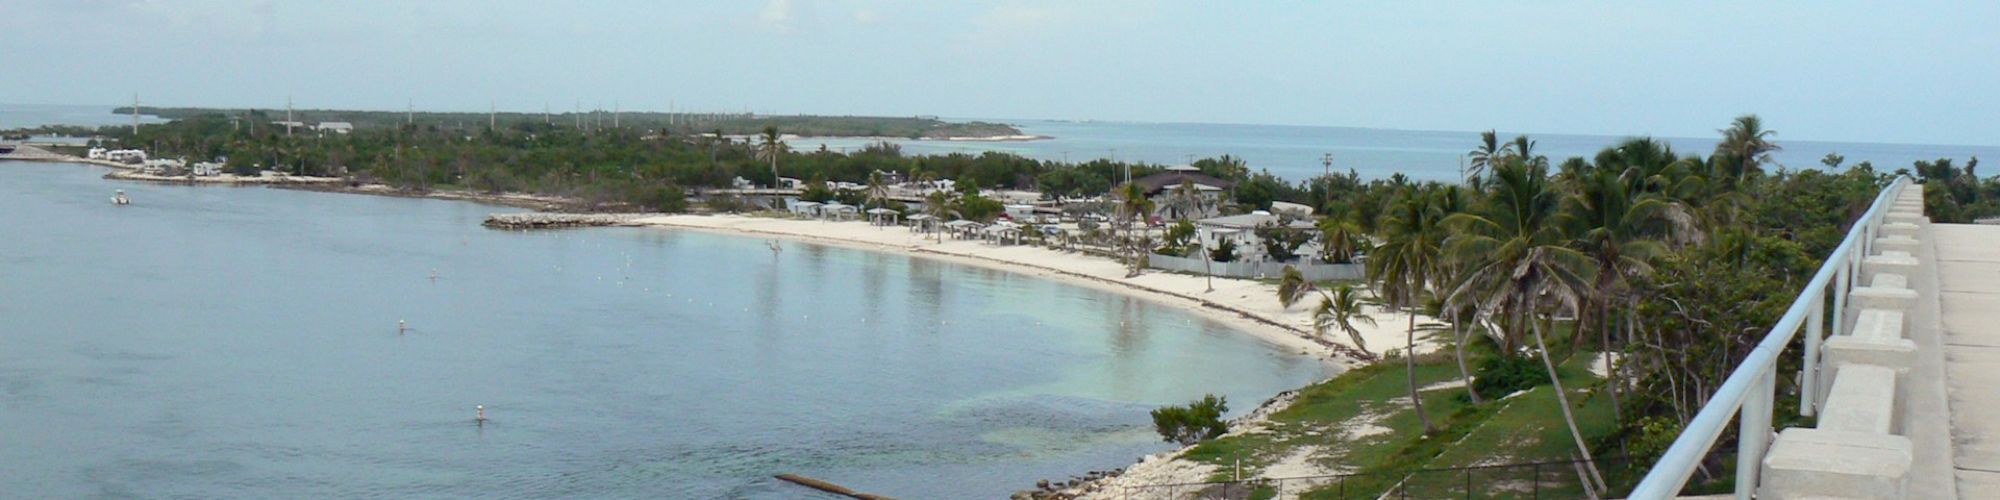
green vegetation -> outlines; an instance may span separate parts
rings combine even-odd
[[[1324,233],[1366,245],[1367,278],[1376,299],[1389,307],[1438,319],[1421,325],[1413,313],[1404,328],[1407,354],[1421,334],[1437,338],[1450,348],[1428,358],[1404,356],[1400,370],[1379,364],[1305,391],[1298,412],[1279,412],[1273,432],[1225,437],[1189,451],[1190,459],[1241,458],[1261,468],[1301,452],[1364,475],[1344,481],[1349,494],[1386,491],[1403,483],[1416,496],[1458,496],[1467,477],[1452,477],[1456,495],[1411,475],[1418,469],[1577,459],[1577,468],[1523,484],[1564,488],[1557,495],[1611,495],[1635,481],[1651,455],[1659,453],[1796,296],[1798,289],[1890,178],[1865,163],[1845,170],[1767,170],[1775,133],[1753,115],[1734,119],[1712,155],[1682,155],[1649,138],[1629,139],[1589,157],[1554,162],[1534,153],[1536,142],[1522,136],[1506,142],[1490,131],[1470,153],[1471,175],[1461,184],[1413,183],[1399,177],[1362,184],[1351,175],[1316,178],[1292,191],[1267,183],[1254,198],[1238,191],[1239,204],[1269,199],[1320,204]],[[1968,214],[1999,209],[2000,181],[1989,198],[1971,171],[1942,162],[1919,162],[1934,205]],[[1289,270],[1279,281],[1278,301],[1287,308],[1317,287]],[[1780,423],[1795,419],[1796,383],[1780,382]],[[1325,300],[1322,332],[1341,322],[1332,300]],[[1588,375],[1587,366],[1601,357],[1608,360],[1607,376]],[[1357,436],[1354,428],[1386,428],[1393,432]],[[1716,459],[1705,470],[1726,473],[1729,463]],[[1599,465],[1599,456],[1641,457]],[[1322,397],[1349,408],[1328,412]],[[1718,449],[1732,448],[1734,435],[1724,435]],[[1726,479],[1702,476],[1695,488]],[[1795,356],[1779,371],[1798,370]]]
[[[1156,430],[1165,441],[1178,443],[1184,446],[1193,444],[1220,436],[1228,432],[1228,424],[1221,418],[1228,410],[1225,398],[1209,394],[1184,406],[1166,406],[1153,410],[1151,414]]]

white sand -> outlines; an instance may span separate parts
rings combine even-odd
[[[787,238],[870,250],[893,252],[1017,272],[1172,304],[1285,348],[1353,366],[1361,362],[1311,339],[1311,298],[1289,308],[1281,307],[1276,298],[1276,285],[1245,279],[1214,278],[1211,293],[1205,277],[1152,271],[1128,279],[1124,264],[1105,258],[1026,245],[1001,246],[973,240],[932,241],[929,236],[899,227],[881,227],[858,221],[838,222],[730,215],[676,215],[638,219],[635,224]],[[1372,306],[1367,309],[1378,325],[1357,324],[1365,341],[1374,351],[1403,346],[1405,315]],[[1346,334],[1335,331],[1324,337],[1329,342],[1352,348]],[[1439,348],[1435,343],[1419,343],[1418,352],[1428,352]]]

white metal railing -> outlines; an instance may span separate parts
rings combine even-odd
[[[1829,284],[1832,292],[1832,332],[1842,332],[1847,293],[1860,269],[1863,258],[1869,254],[1887,208],[1912,181],[1908,176],[1899,176],[1883,189],[1808,283],[1782,317],[1727,378],[1630,495],[1631,499],[1656,500],[1676,497],[1703,457],[1707,455],[1730,420],[1740,414],[1735,497],[1748,500],[1756,488],[1761,461],[1769,446],[1778,360],[1803,325],[1809,331],[1804,344],[1800,413],[1813,416],[1820,402],[1818,364]]]

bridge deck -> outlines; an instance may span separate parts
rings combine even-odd
[[[1944,338],[1955,474],[1961,495],[1989,495],[2000,490],[2000,226],[1944,224],[1933,224],[1931,228],[1937,256],[1939,297]]]

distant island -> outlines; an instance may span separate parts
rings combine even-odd
[[[490,124],[513,128],[526,125],[582,125],[586,128],[615,126],[683,132],[744,136],[759,134],[767,127],[775,127],[789,135],[812,137],[869,137],[946,140],[1030,140],[1044,137],[1026,134],[1012,125],[980,121],[952,122],[933,116],[899,117],[790,115],[763,115],[748,113],[676,113],[600,110],[576,112],[554,111],[545,113],[496,112],[372,111],[356,110],[292,109],[291,121],[309,124],[333,122],[350,124],[355,129],[391,128],[411,123],[437,124],[442,123],[483,126]],[[169,120],[180,120],[204,116],[238,117],[255,115],[262,120],[285,120],[286,110],[259,108],[164,108],[144,107],[140,112]],[[126,106],[113,109],[115,114],[131,114],[133,108]]]

